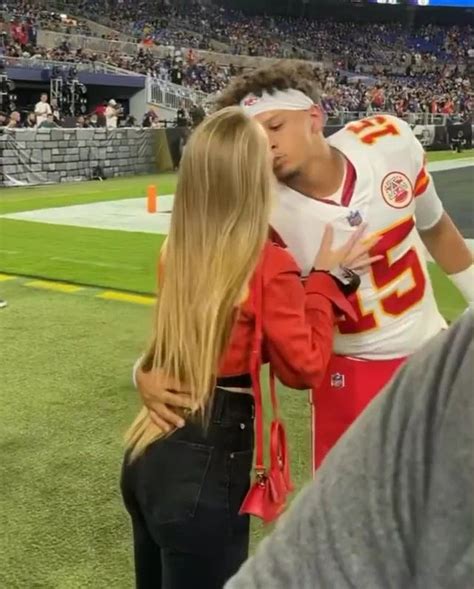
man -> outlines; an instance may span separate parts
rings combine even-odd
[[[38,128],[44,129],[45,128],[56,128],[57,126],[54,120],[54,116],[53,113],[49,113],[43,121],[38,126]]]
[[[51,107],[53,115],[53,119],[54,123],[59,126],[61,121],[61,115],[59,110],[58,103],[57,99],[52,99],[51,102]]]
[[[176,116],[176,126],[179,127],[187,127],[188,122],[188,118],[184,102],[181,102],[180,106],[177,111]]]
[[[268,135],[274,158],[274,172],[280,182],[279,202],[272,220],[276,238],[283,242],[297,259],[304,273],[308,273],[326,224],[333,224],[336,238],[341,242],[363,222],[368,223],[368,231],[381,237],[370,255],[384,255],[362,279],[361,287],[353,301],[359,320],[344,319],[336,326],[335,351],[325,381],[317,391],[312,391],[313,415],[313,466],[317,466],[335,442],[389,379],[405,359],[446,326],[436,306],[425,260],[423,243],[440,267],[449,275],[468,300],[474,300],[474,270],[472,254],[443,208],[426,168],[423,149],[405,122],[389,116],[377,116],[352,123],[328,139],[323,136],[325,117],[319,103],[319,92],[313,69],[309,64],[282,62],[235,79],[219,98],[218,107],[238,105],[261,123]],[[186,395],[166,392],[155,384],[154,375],[146,377],[140,369],[137,373],[137,384],[145,402],[160,426],[180,423],[169,408],[185,401]]]
[[[206,115],[205,114],[204,108],[200,104],[198,105],[197,103],[193,103],[193,104],[190,110],[190,115],[192,123],[192,127],[195,128],[203,121]]]
[[[37,120],[37,124],[38,128],[42,126],[40,125],[47,120],[48,115],[52,114],[52,109],[48,101],[48,96],[46,93],[42,93],[40,99],[40,101],[36,104],[34,112],[35,112]]]
[[[474,344],[474,314],[468,310],[448,331],[438,336],[409,360],[386,390],[375,400],[332,451],[318,472],[314,481],[298,497],[287,515],[283,516],[274,532],[260,544],[256,553],[226,585],[225,589],[396,589],[404,587],[415,589],[465,589],[474,587],[474,398],[472,391]]]
[[[176,61],[173,65],[170,72],[170,77],[171,81],[173,84],[182,85],[183,81],[183,73],[181,65],[182,65],[180,62]]]
[[[6,128],[12,129],[16,129],[21,128],[21,114],[17,111],[13,111],[10,116],[9,120],[6,125]]]
[[[79,115],[76,119],[76,128],[87,128],[86,119],[84,116],[85,115]]]
[[[110,99],[107,106],[105,109],[106,127],[109,129],[113,129],[117,128],[118,124],[118,118],[119,110],[117,102],[114,99]]]

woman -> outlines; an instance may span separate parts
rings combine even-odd
[[[315,269],[302,286],[299,269],[288,253],[268,240],[273,184],[270,150],[264,131],[237,108],[223,109],[200,125],[190,138],[182,159],[167,245],[160,271],[160,294],[157,304],[153,340],[143,362],[144,370],[159,370],[189,387],[193,403],[185,427],[167,435],[151,421],[147,408],[143,408],[127,433],[127,452],[122,475],[122,493],[132,519],[137,585],[138,589],[220,589],[245,559],[248,553],[249,517],[239,515],[239,509],[248,490],[253,452],[253,403],[250,365],[254,341],[256,311],[255,294],[258,288],[263,300],[262,318],[265,353],[281,381],[294,388],[316,387],[324,374],[331,353],[334,322],[339,311],[352,312],[337,282],[327,271],[365,256],[371,244],[360,245],[360,230],[342,249],[332,251],[329,231],[315,260]]]
[[[35,128],[37,125],[37,117],[35,113],[34,112],[30,112],[27,117],[25,125],[26,128]]]

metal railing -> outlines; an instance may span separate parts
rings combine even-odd
[[[396,116],[399,117],[395,112],[383,111],[362,112],[350,111],[338,113],[328,113],[328,125],[342,125],[367,117],[385,114]],[[417,113],[410,113],[404,113],[400,118],[404,120],[411,125],[446,125],[449,116],[445,114]]]
[[[54,6],[56,9],[69,11],[74,17],[86,22],[92,31],[97,31],[119,35],[121,40],[125,40],[127,36],[137,38],[137,33],[130,28],[121,29],[125,25],[120,22],[121,28],[117,29],[118,23],[104,14],[100,14],[96,16],[94,21],[89,20],[83,16],[76,16],[75,12],[77,7],[73,1],[55,0],[49,0],[45,3],[50,7]],[[213,32],[209,29],[205,29],[195,30],[192,22],[185,16],[175,17],[168,25],[170,30],[190,35],[202,39],[205,33],[206,37],[210,37],[209,41],[211,50],[217,53],[229,54],[233,54],[232,45],[227,38],[219,37],[213,37]],[[294,56],[293,47],[296,44],[289,41],[287,42],[280,39],[280,43],[282,51],[277,58],[289,58]],[[299,59],[306,59],[312,61],[316,61],[316,53],[308,47],[298,46]],[[254,59],[260,56],[248,56]]]
[[[108,53],[113,51],[133,56],[135,56],[140,48],[144,48],[150,51],[158,58],[162,58],[167,57],[176,50],[176,47],[168,46],[144,46],[140,43],[136,42],[118,41],[95,37],[65,34],[44,30],[38,31],[38,45],[50,48],[58,47],[62,42],[67,41],[70,47],[74,49],[85,49],[93,52]],[[259,67],[280,61],[280,58],[269,58],[256,56],[236,55],[198,49],[192,49],[195,55],[206,62],[216,63],[219,65],[233,65],[246,68],[254,68]],[[313,62],[315,66],[323,67],[323,64],[319,62]],[[190,47],[181,47],[180,49],[187,51]]]
[[[182,105],[187,109],[192,107],[195,104],[205,104],[209,99],[211,95],[185,87],[178,85],[156,78],[149,76],[146,82],[146,99],[148,103],[168,107],[166,108],[177,109]]]
[[[2,61],[6,67],[19,67],[37,69],[47,69],[51,70],[56,67],[62,69],[74,67],[78,71],[83,71],[95,73],[133,76],[143,76],[141,74],[98,61],[82,62],[75,61],[71,59],[71,61],[57,61],[34,57],[2,57]]]

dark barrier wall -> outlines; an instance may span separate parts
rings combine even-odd
[[[90,179],[99,174],[107,178],[117,176],[171,171],[177,168],[187,131],[183,129],[58,129],[21,130],[0,130],[0,184],[6,186],[53,183]]]
[[[0,185],[7,186],[66,182],[90,179],[99,174],[106,178],[118,176],[172,171],[177,169],[189,131],[181,128],[161,129],[57,129],[31,130],[0,130]],[[463,136],[463,148],[472,148],[472,123],[449,126],[417,125],[412,129],[426,149],[449,149],[452,140]],[[329,126],[324,130],[327,136],[339,131],[341,126]]]

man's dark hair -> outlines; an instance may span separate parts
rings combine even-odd
[[[226,107],[238,105],[244,97],[250,94],[261,96],[264,91],[271,94],[278,90],[285,90],[292,89],[299,90],[313,100],[316,104],[320,103],[321,96],[320,87],[320,71],[309,63],[291,60],[284,60],[272,65],[261,68],[234,78],[227,87],[215,101],[215,109],[219,110]]]

